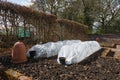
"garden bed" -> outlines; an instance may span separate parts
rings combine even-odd
[[[32,77],[33,79],[34,80],[120,80],[120,61],[115,59],[114,58],[111,54],[115,54],[108,51],[107,50],[107,54],[103,57],[101,56],[103,51],[101,52],[97,52],[98,55],[92,56],[94,58],[90,58],[86,59],[90,62],[84,62],[84,64],[80,63],[74,64],[67,66],[58,64],[57,61],[57,56],[49,58],[42,58],[37,60],[29,59],[29,61],[25,63],[21,64],[14,64],[10,62],[11,60],[11,59],[10,55],[4,55],[5,58],[3,60],[0,65],[1,70],[3,66],[4,68],[8,69],[12,69],[17,71],[29,77]],[[114,41],[116,40],[106,39],[105,42],[102,42],[102,44],[104,43],[108,44],[118,43],[120,40],[117,39],[118,42]],[[0,80],[6,80],[1,76],[0,75]],[[111,43],[110,42],[111,40]]]

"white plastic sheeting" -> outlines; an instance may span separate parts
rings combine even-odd
[[[78,40],[63,40],[65,41],[51,42],[50,42],[43,44],[40,45],[40,44],[35,45],[27,51],[27,56],[30,57],[29,51],[30,52],[31,51],[36,51],[36,55],[34,57],[35,59],[41,57],[49,57],[57,55],[62,46],[67,45],[72,45],[74,43],[79,43],[82,41]]]
[[[94,41],[84,41],[86,42],[76,43],[78,44],[75,43],[71,45],[66,45],[61,48],[58,54],[58,59],[57,60],[60,65],[60,63],[59,58],[62,57],[66,58],[65,59],[65,63],[68,64],[78,63],[83,60],[87,57],[89,56],[100,49],[101,48],[98,42]]]

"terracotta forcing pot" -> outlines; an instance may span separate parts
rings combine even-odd
[[[22,42],[16,42],[13,47],[12,52],[12,62],[15,63],[22,63],[27,61],[26,53],[26,49],[24,43]]]

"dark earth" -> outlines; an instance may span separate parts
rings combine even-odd
[[[29,59],[29,61],[25,63],[21,64],[14,64],[9,61],[11,61],[11,57],[9,56],[4,56],[4,60],[3,57],[0,57],[1,65],[0,63],[0,68],[2,67],[6,68],[10,68],[20,72],[28,76],[33,78],[33,80],[120,80],[120,61],[113,58],[113,56],[108,56],[105,58],[100,57],[100,55],[96,55],[98,56],[92,56],[92,58],[86,58],[87,62],[80,63],[74,64],[67,66],[58,64],[57,62],[57,58],[56,56],[51,58],[45,58],[37,60]],[[99,36],[97,35],[100,39],[100,44],[108,45],[112,45],[110,44],[115,43],[120,44],[120,36],[114,36],[114,37],[110,35]],[[8,80],[1,76],[0,76],[0,80]],[[102,52],[98,52],[94,54],[99,54]],[[95,36],[90,39],[93,39],[97,37]],[[1,71],[0,74],[2,73]]]

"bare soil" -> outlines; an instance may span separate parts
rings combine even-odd
[[[56,56],[51,58],[45,58],[37,60],[29,59],[29,61],[25,63],[21,64],[14,64],[9,61],[11,61],[11,57],[5,55],[4,57],[0,57],[1,64],[0,65],[0,69],[3,65],[4,68],[10,68],[18,71],[28,76],[33,77],[33,80],[120,80],[120,61],[113,58],[113,56],[108,56],[105,58],[101,58],[100,55],[97,55],[97,58],[96,57],[92,57],[97,59],[90,60],[88,59],[89,62],[87,62],[83,64],[80,63],[74,64],[67,66],[58,64],[56,59],[58,58]],[[120,42],[120,36],[115,36],[111,35],[107,36],[105,35],[103,36],[99,36],[100,40],[100,44],[109,45],[110,45],[114,43],[119,44]],[[7,80],[1,76],[0,75],[0,80]],[[90,38],[93,39],[97,37],[95,36]],[[95,54],[99,54],[101,52],[99,52]],[[97,36],[98,38],[98,35]]]

